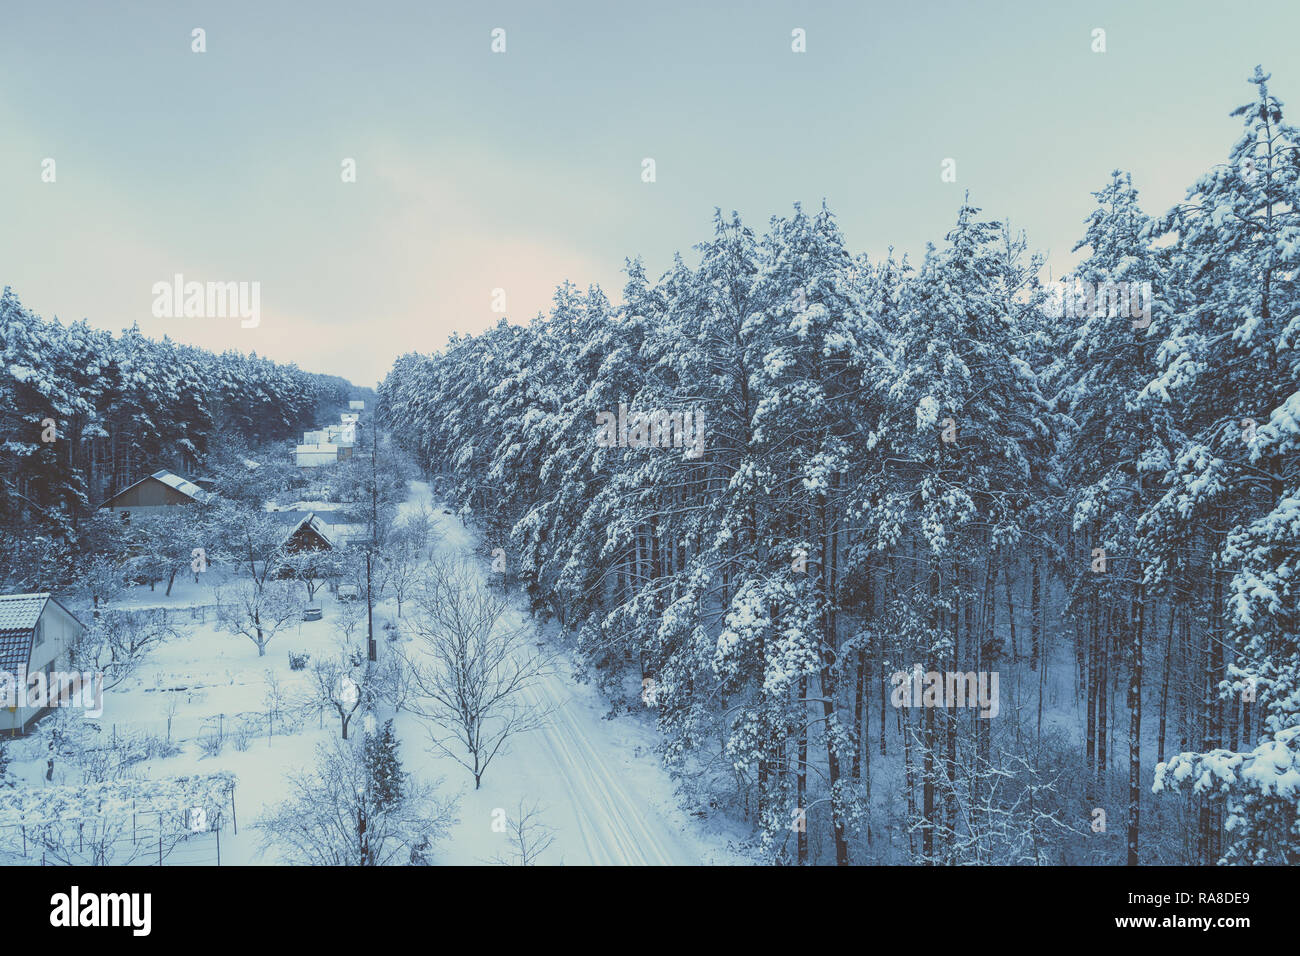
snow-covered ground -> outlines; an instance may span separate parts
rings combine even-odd
[[[503,835],[492,830],[492,810],[503,807],[512,817],[520,800],[541,807],[541,822],[554,830],[555,842],[542,858],[547,863],[680,865],[745,862],[729,843],[726,833],[711,832],[677,805],[672,783],[653,751],[658,737],[649,716],[603,719],[609,708],[594,687],[575,682],[567,659],[560,657],[538,684],[527,692],[536,706],[554,708],[545,727],[514,739],[508,753],[492,764],[478,793],[464,770],[448,760],[438,760],[423,752],[411,765],[446,775],[448,781],[468,780],[461,804],[461,819],[444,854],[448,862],[471,864],[503,852]],[[433,510],[443,553],[468,553],[474,546],[473,536],[458,519],[432,503],[428,484],[415,481],[405,508],[417,507],[421,500]],[[419,750],[423,732],[408,714],[398,720],[405,756]],[[516,609],[517,623],[527,624],[527,614]]]
[[[508,836],[493,825],[503,812],[512,819],[520,804],[533,808],[554,839],[538,861],[546,865],[747,863],[739,849],[745,833],[722,822],[704,822],[678,807],[673,783],[653,752],[658,737],[649,713],[611,717],[596,688],[575,682],[569,659],[557,650],[554,663],[528,693],[531,704],[552,710],[544,727],[514,737],[488,769],[477,792],[467,769],[431,748],[422,720],[405,711],[394,718],[405,769],[424,783],[440,780],[440,796],[459,795],[459,820],[431,857],[431,862],[470,865],[509,855]],[[249,640],[218,630],[212,609],[217,571],[197,584],[189,577],[176,580],[171,596],[139,586],[119,603],[125,607],[164,607],[180,635],[154,651],[134,678],[105,695],[103,715],[95,721],[99,740],[149,734],[178,743],[181,752],[136,763],[130,772],[146,779],[223,770],[238,775],[233,819],[224,826],[220,838],[221,864],[277,863],[275,848],[265,850],[254,822],[288,794],[287,774],[313,766],[316,746],[340,734],[338,718],[311,709],[299,727],[266,728],[267,694],[274,679],[288,699],[310,699],[309,671],[289,669],[289,652],[325,653],[334,649],[334,631],[341,605],[323,588],[316,596],[324,611],[322,620],[298,624],[275,636],[262,658]],[[403,513],[424,503],[436,517],[440,554],[472,554],[474,537],[456,517],[432,500],[428,484],[413,481]],[[46,752],[39,734],[10,744],[12,775],[24,786],[45,787]],[[167,865],[217,863],[216,835],[195,833],[166,858]],[[375,625],[380,657],[391,652],[383,625],[398,618],[395,603],[389,598],[376,608]],[[53,783],[82,783],[75,766],[58,764]],[[199,741],[220,731],[227,739],[219,754],[206,753]],[[514,607],[515,623],[532,628],[527,612]],[[259,732],[240,735],[256,714]],[[156,856],[140,853],[137,863],[156,863]],[[536,643],[547,640],[534,629]]]

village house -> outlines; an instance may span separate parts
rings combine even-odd
[[[364,411],[365,406],[365,402],[361,400],[351,400],[349,403],[349,410],[359,412]]]
[[[341,549],[356,541],[365,539],[368,532],[366,524],[355,522],[352,516],[341,510],[301,512],[297,510],[278,512],[277,516],[289,523],[287,532],[281,540],[281,546],[291,553],[307,548],[320,548]]]
[[[145,514],[161,512],[174,507],[191,505],[207,501],[210,494],[193,482],[166,470],[160,470],[109,497],[100,507],[120,515],[123,522],[129,523],[132,514]]]
[[[343,460],[352,456],[356,443],[356,425],[331,425],[326,428],[327,442],[336,445],[339,449],[339,459]]]
[[[340,459],[339,447],[331,443],[318,442],[297,445],[295,449],[295,457],[296,465],[301,468],[321,467],[336,463]]]
[[[327,440],[334,443],[340,443],[355,444],[356,440],[357,428],[355,424],[328,425],[325,430],[328,436]]]
[[[43,673],[47,689],[52,673],[69,671],[69,651],[81,637],[84,628],[81,622],[48,593],[27,593],[0,596],[0,682],[9,682],[7,699],[15,702],[29,700],[26,690],[29,675]],[[0,731],[12,734],[25,732],[28,726],[49,708],[14,705],[0,707]]]
[[[310,550],[334,550],[338,545],[328,524],[314,512],[309,512],[300,519],[289,531],[281,541],[280,547],[286,552],[292,554]]]

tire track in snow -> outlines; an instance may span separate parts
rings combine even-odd
[[[594,763],[588,760],[602,787],[609,796],[611,806],[617,810],[626,830],[636,839],[632,831],[640,831],[641,839],[637,840],[637,846],[643,850],[643,857],[654,857],[644,861],[652,865],[673,865],[663,845],[650,831],[642,814],[637,812],[638,808],[617,780],[617,776],[597,755],[596,749],[589,744],[589,740],[578,725],[570,722],[571,730],[580,747],[585,746],[584,754],[596,756]]]
[[[575,806],[573,810],[582,842],[593,865],[604,865],[614,862],[599,840],[594,845],[588,831],[587,814]],[[551,736],[543,728],[538,731],[558,772],[562,774],[565,763],[560,757]],[[538,706],[538,701],[534,695],[530,695],[532,706]]]
[[[607,790],[601,787],[597,774],[583,747],[566,728],[570,725],[564,714],[565,701],[557,699],[545,700],[535,684],[527,693],[534,707],[552,706],[551,720],[536,732],[544,737],[556,763],[557,772],[566,780],[575,803],[574,810],[585,837],[586,825],[593,826],[605,859],[608,864],[650,865],[627,825],[623,813]]]
[[[552,720],[541,732],[547,734],[550,742],[557,745],[565,754],[568,763],[562,768],[572,783],[577,783],[595,803],[595,820],[604,820],[611,840],[618,846],[623,863],[630,865],[673,865],[673,861],[665,850],[660,839],[651,833],[635,803],[617,781],[616,775],[605,762],[599,750],[571,717],[566,706],[571,701],[554,685],[560,679],[554,678],[543,683],[540,689],[547,691],[553,707]],[[679,862],[694,863],[699,861],[685,860]],[[535,686],[532,691],[536,695],[539,688]]]

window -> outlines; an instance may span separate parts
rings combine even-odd
[[[38,620],[35,629],[34,645],[38,645],[42,644],[45,638],[44,631],[44,623],[43,618]]]

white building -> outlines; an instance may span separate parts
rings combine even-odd
[[[297,444],[295,452],[296,463],[298,467],[320,467],[336,463],[339,459],[339,446],[329,443]]]
[[[364,401],[358,400],[353,400],[349,402],[349,410],[359,412],[364,411],[365,405]]]
[[[345,413],[341,413],[341,423],[344,425],[354,425],[359,421],[360,415],[354,412],[349,412]]]
[[[68,663],[68,650],[80,637],[84,629],[81,622],[48,593],[25,593],[0,596],[0,680],[4,685],[0,693],[6,704],[0,708],[0,730],[23,732],[31,721],[40,715],[45,708],[27,705],[32,699],[28,675],[43,674],[44,685],[48,701],[48,690],[55,671],[63,672]]]
[[[350,425],[329,425],[324,431],[326,442],[350,446],[356,444],[356,424]]]

